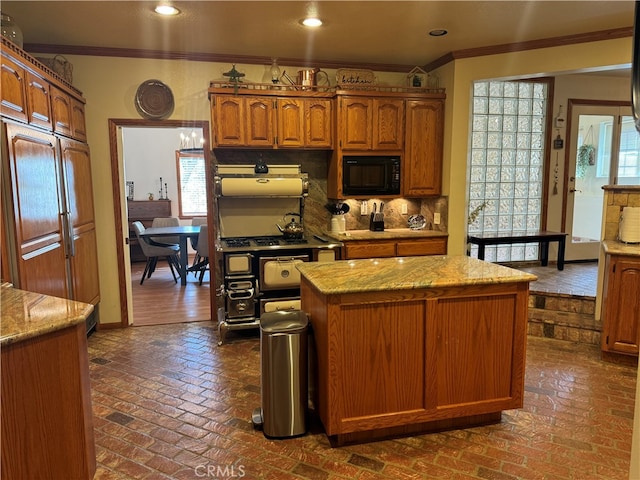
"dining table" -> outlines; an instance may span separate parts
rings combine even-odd
[[[187,284],[188,264],[188,239],[197,239],[200,231],[200,226],[195,226],[190,225],[186,226],[154,227],[145,228],[145,231],[140,235],[143,237],[179,237],[179,273],[182,287]]]

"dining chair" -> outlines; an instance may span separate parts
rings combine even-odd
[[[174,245],[160,246],[149,243],[146,238],[142,237],[142,233],[146,230],[144,226],[140,221],[134,221],[132,225],[140,246],[144,255],[147,257],[147,262],[140,282],[141,286],[146,278],[150,278],[156,267],[157,263],[159,257],[165,257],[168,263],[175,282],[177,283],[176,271],[180,269],[178,255],[180,249],[178,245]]]
[[[197,251],[197,237],[190,237],[190,242],[192,247],[196,252],[191,266],[195,266],[200,260],[200,256]],[[191,224],[193,226],[199,226],[207,224],[207,217],[193,217]]]
[[[153,228],[160,227],[172,227],[181,225],[177,217],[157,217],[153,219],[151,227]],[[175,245],[180,245],[179,237],[172,237],[165,236],[161,237],[151,237],[151,243],[158,246]]]
[[[196,250],[199,260],[195,265],[189,269],[198,273],[199,273],[199,285],[202,285],[205,272],[209,269],[209,255],[208,232],[208,228],[207,224],[202,224],[199,233],[197,240]]]

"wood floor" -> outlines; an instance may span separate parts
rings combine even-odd
[[[140,326],[179,323],[201,321],[207,321],[211,319],[210,304],[210,292],[209,271],[205,275],[201,286],[197,278],[192,272],[187,276],[187,286],[181,286],[179,280],[175,283],[168,266],[166,260],[159,260],[156,271],[140,285],[140,281],[145,265],[144,261],[132,263],[131,272],[133,307],[133,326]]]

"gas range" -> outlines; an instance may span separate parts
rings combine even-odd
[[[260,236],[258,237],[236,237],[220,239],[217,246],[219,251],[226,252],[253,251],[265,251],[295,249],[329,249],[341,247],[342,243],[320,236],[306,237],[299,239],[286,239],[282,236]]]

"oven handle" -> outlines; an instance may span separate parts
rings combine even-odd
[[[247,289],[249,290],[229,291],[228,294],[228,298],[232,300],[249,299],[254,297],[254,293],[253,289]]]

